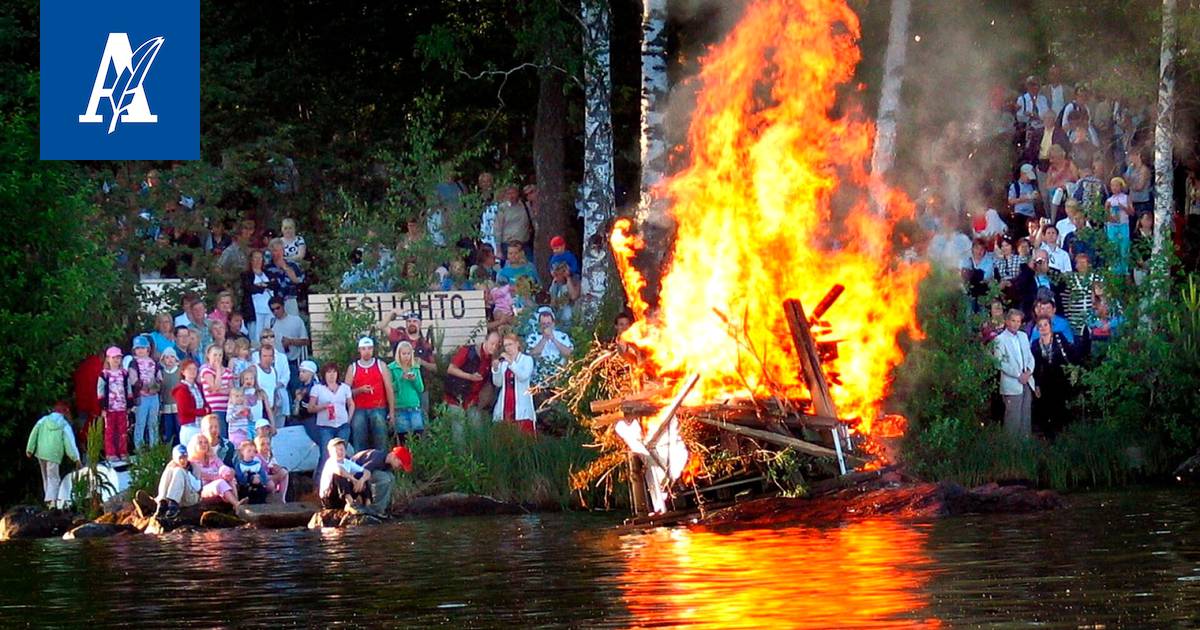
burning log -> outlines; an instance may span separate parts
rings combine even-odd
[[[800,364],[800,369],[813,399],[813,405],[816,415],[834,418],[838,416],[822,366],[820,356],[810,330],[810,323],[799,300],[789,299],[784,302],[784,309]]]
[[[845,289],[844,285],[838,284],[834,284],[814,309],[810,321],[814,323],[820,320],[837,299],[841,296]]]
[[[694,417],[695,421],[720,429],[793,449],[812,456],[836,459],[844,459],[857,465],[864,465],[867,461],[849,454],[840,453],[836,450],[814,444],[792,437],[786,436],[771,432],[748,428],[724,421],[703,417]]]

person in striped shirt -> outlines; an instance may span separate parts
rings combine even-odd
[[[1090,257],[1087,252],[1079,251],[1074,258],[1076,271],[1064,275],[1065,285],[1063,300],[1065,314],[1073,332],[1077,336],[1082,335],[1087,325],[1088,318],[1093,305],[1094,285],[1099,279],[1090,268]]]

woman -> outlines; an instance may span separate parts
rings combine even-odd
[[[985,345],[990,344],[1005,328],[1005,316],[1006,310],[1002,301],[998,299],[991,301],[988,319],[983,322],[981,329],[981,339]]]
[[[1105,230],[1109,241],[1115,244],[1118,253],[1117,259],[1113,265],[1113,271],[1123,276],[1126,272],[1126,266],[1130,250],[1130,242],[1129,219],[1135,213],[1128,194],[1125,179],[1118,177],[1113,177],[1110,182],[1111,194],[1105,202],[1106,217]]]
[[[1033,407],[1033,416],[1035,424],[1040,427],[1046,437],[1050,438],[1064,425],[1067,419],[1065,405],[1068,395],[1068,384],[1065,367],[1070,363],[1067,352],[1068,345],[1061,333],[1054,332],[1050,318],[1042,317],[1036,322],[1039,338],[1031,343],[1035,364],[1034,371],[1034,381],[1037,385]]]
[[[198,418],[207,415],[209,411],[200,386],[197,382],[198,374],[198,365],[188,358],[181,363],[180,368],[181,379],[172,392],[172,396],[176,403],[179,443],[187,444],[191,437],[199,432]]]
[[[417,435],[424,431],[424,421],[421,403],[421,394],[425,391],[420,368],[414,361],[414,347],[409,341],[400,341],[396,347],[394,361],[388,365],[395,393],[396,421],[395,429],[399,437],[400,444],[404,444],[409,433]]]
[[[250,254],[248,264],[248,269],[241,274],[241,282],[243,298],[242,311],[244,320],[248,324],[251,339],[257,339],[259,326],[269,321],[271,316],[269,301],[274,294],[274,284],[265,270],[265,261],[263,251],[255,248]]]
[[[1074,164],[1067,157],[1067,153],[1058,145],[1051,147],[1049,151],[1049,164],[1046,178],[1047,198],[1051,203],[1051,221],[1057,221],[1060,207],[1066,196],[1065,190],[1061,193],[1056,192],[1061,189],[1065,189],[1079,179],[1079,174]]]
[[[492,380],[498,391],[493,417],[494,422],[514,422],[524,433],[535,434],[536,415],[532,396],[529,391],[530,381],[534,371],[534,360],[528,355],[522,353],[522,343],[516,335],[510,333],[504,336],[502,342],[502,351],[498,361],[492,361]]]
[[[210,319],[208,323],[208,327],[212,345],[220,346],[224,351],[226,344],[227,338],[227,328],[224,322]]]
[[[569,328],[572,322],[573,309],[581,294],[581,289],[579,284],[572,275],[568,263],[560,262],[554,265],[551,272],[552,280],[549,290],[551,305],[556,310],[556,321],[564,328]]]
[[[227,411],[229,399],[229,392],[233,385],[234,375],[224,364],[224,351],[222,347],[214,344],[209,346],[205,353],[206,362],[199,372],[199,380],[204,398],[209,407],[209,413],[216,415],[219,421],[221,435],[227,435]]]
[[[284,243],[284,254],[285,260],[302,265],[306,256],[306,243],[302,236],[297,235],[297,231],[295,221],[290,218],[284,218],[281,223],[282,238]]]
[[[319,460],[316,470],[321,470],[326,457],[326,445],[335,438],[348,440],[351,432],[349,422],[355,410],[350,386],[340,380],[340,367],[332,361],[324,365],[321,372],[325,381],[312,386],[308,405],[310,409],[316,409],[316,424],[318,436]]]
[[[230,479],[232,470],[212,451],[208,437],[203,434],[197,434],[190,439],[188,446],[188,458],[192,469],[199,479],[201,485],[200,498],[206,502],[217,503],[228,502],[234,505],[239,503],[236,494],[236,487]]]
[[[152,351],[152,355],[156,360],[161,359],[162,352],[169,348],[175,349],[174,323],[171,314],[165,311],[162,311],[156,314],[154,324],[155,330],[148,334],[153,346]]]
[[[214,310],[208,315],[208,319],[221,322],[223,324],[228,325],[230,315],[232,314],[234,306],[234,297],[232,292],[228,290],[219,292]]]
[[[1130,153],[1130,163],[1124,173],[1128,186],[1128,195],[1135,213],[1153,212],[1153,205],[1151,199],[1151,171],[1146,162],[1143,151],[1135,150]]]

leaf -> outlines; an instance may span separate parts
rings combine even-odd
[[[151,38],[139,46],[132,54],[130,71],[122,72],[114,83],[110,99],[113,109],[113,114],[108,131],[109,135],[114,132],[118,119],[131,106],[134,95],[139,92],[144,81],[145,77],[165,40],[162,36]]]

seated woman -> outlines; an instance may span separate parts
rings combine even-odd
[[[222,462],[212,450],[207,436],[202,433],[192,437],[189,443],[188,450],[189,461],[201,484],[200,499],[202,503],[218,503],[225,502],[237,505],[238,501],[233,470]]]
[[[190,466],[188,449],[181,445],[177,445],[172,450],[173,459],[167,464],[162,474],[155,499],[158,504],[157,516],[164,517],[171,517],[177,514],[180,507],[187,507],[198,504],[200,498],[201,482],[193,473]]]
[[[205,485],[201,491],[201,502],[211,505],[215,504],[226,503],[233,507],[246,503],[246,499],[239,499],[234,469],[222,464],[219,469],[217,480]]]
[[[254,441],[258,451],[258,456],[265,464],[269,481],[267,487],[270,493],[267,501],[277,501],[281,503],[286,503],[286,497],[289,485],[290,471],[278,463],[273,454],[270,435],[259,435]]]
[[[328,445],[328,457],[321,472],[319,488],[319,495],[323,509],[341,510],[352,504],[367,504],[371,502],[371,492],[369,484],[370,472],[346,456],[346,441],[339,437],[331,440]]]

